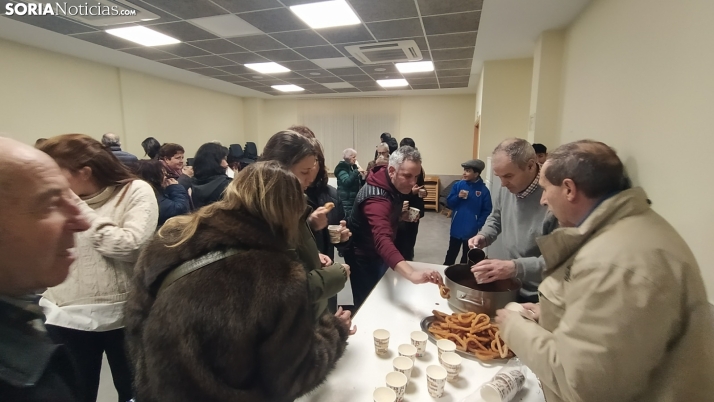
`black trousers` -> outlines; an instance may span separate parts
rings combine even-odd
[[[415,222],[400,222],[394,244],[397,249],[407,261],[413,261],[415,251],[414,251],[418,233],[419,225],[419,221]]]
[[[354,303],[354,307],[352,310],[353,316],[359,309],[386,271],[383,269],[384,263],[379,257],[367,257],[353,254],[355,252],[346,252],[344,257],[346,262],[350,267],[351,274],[350,279]]]
[[[469,250],[468,244],[468,240],[462,240],[454,237],[450,237],[449,243],[449,247],[446,254],[445,261],[443,265],[449,266],[454,265],[460,249],[463,251],[461,256],[460,263],[463,264],[467,262],[467,254]]]
[[[125,349],[124,330],[120,329],[102,332],[83,331],[50,325],[46,325],[48,334],[55,343],[64,344],[74,360],[83,382],[84,389],[82,393],[85,397],[84,402],[95,402],[97,398],[103,357],[103,353],[107,353],[107,358],[110,366],[114,384],[118,394],[118,402],[126,402],[132,399],[132,372]]]

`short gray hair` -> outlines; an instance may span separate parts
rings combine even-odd
[[[511,138],[503,141],[494,149],[493,153],[494,155],[499,152],[502,152],[508,156],[512,163],[514,163],[522,170],[526,168],[530,160],[536,161],[537,156],[531,144],[526,140],[518,138]]]
[[[357,151],[352,148],[348,148],[343,151],[343,159],[346,161],[354,155],[357,155]]]
[[[397,169],[406,161],[411,161],[417,163],[422,163],[422,159],[419,151],[412,147],[408,146],[402,146],[391,154],[389,158],[389,166]]]
[[[380,143],[376,148],[380,148],[382,147],[387,149],[388,152],[389,150],[389,146],[388,144],[383,142],[384,143]]]
[[[105,147],[116,146],[120,146],[120,140],[118,136],[116,134],[109,132],[110,133],[105,133],[102,137],[101,141],[102,143]]]

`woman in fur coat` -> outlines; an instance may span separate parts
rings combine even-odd
[[[306,273],[294,251],[305,206],[301,185],[294,175],[273,162],[257,162],[241,171],[226,189],[223,199],[188,216],[177,217],[167,222],[142,253],[136,270],[134,289],[128,302],[126,316],[129,348],[135,371],[136,400],[143,402],[170,401],[238,402],[291,401],[315,388],[322,382],[344,352],[349,330],[347,325],[331,314],[325,314],[315,323],[309,298]]]

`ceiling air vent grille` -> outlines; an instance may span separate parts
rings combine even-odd
[[[384,42],[383,43],[347,46],[344,48],[353,56],[359,60],[362,64],[376,64],[390,62],[405,62],[422,60],[422,55],[420,50],[414,40],[405,40],[407,41]]]

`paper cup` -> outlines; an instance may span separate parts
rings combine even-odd
[[[409,221],[411,222],[415,222],[419,219],[420,211],[418,208],[410,207],[409,210]]]
[[[386,384],[388,388],[392,389],[395,393],[397,402],[401,402],[403,399],[407,384],[408,380],[404,374],[400,372],[392,372],[386,375]]]
[[[393,361],[393,365],[394,371],[402,373],[409,379],[411,377],[411,373],[414,365],[414,362],[410,359],[401,355],[400,357],[396,357]]]
[[[333,244],[337,244],[341,242],[341,234],[342,226],[340,225],[329,225],[328,228],[329,233],[331,242]]]
[[[403,344],[398,347],[398,350],[399,356],[402,356],[410,358],[413,362],[415,360],[417,349],[416,347],[410,344]]]
[[[388,346],[389,342],[390,334],[387,330],[382,329],[378,329],[373,332],[375,351],[378,355],[386,354],[388,350]]]
[[[454,352],[444,352],[441,357],[441,362],[442,366],[446,369],[447,373],[447,380],[451,381],[455,380],[459,373],[461,368],[462,357]]]
[[[418,196],[421,198],[425,198],[427,194],[427,190],[423,188],[420,188],[418,191]]]
[[[396,402],[397,397],[395,392],[391,388],[385,387],[378,387],[373,393],[373,402]]]
[[[413,331],[411,334],[411,341],[412,345],[416,347],[417,351],[416,356],[421,357],[424,355],[428,338],[428,336],[425,332],[419,331]]]
[[[441,357],[444,352],[455,352],[456,350],[456,346],[454,342],[446,339],[441,339],[436,342],[436,343],[438,350],[438,356],[440,364],[441,362]]]
[[[447,371],[443,367],[435,365],[431,365],[426,368],[427,380],[427,385],[429,393],[432,397],[438,398],[442,396],[444,391],[444,387],[446,382],[447,376]]]

